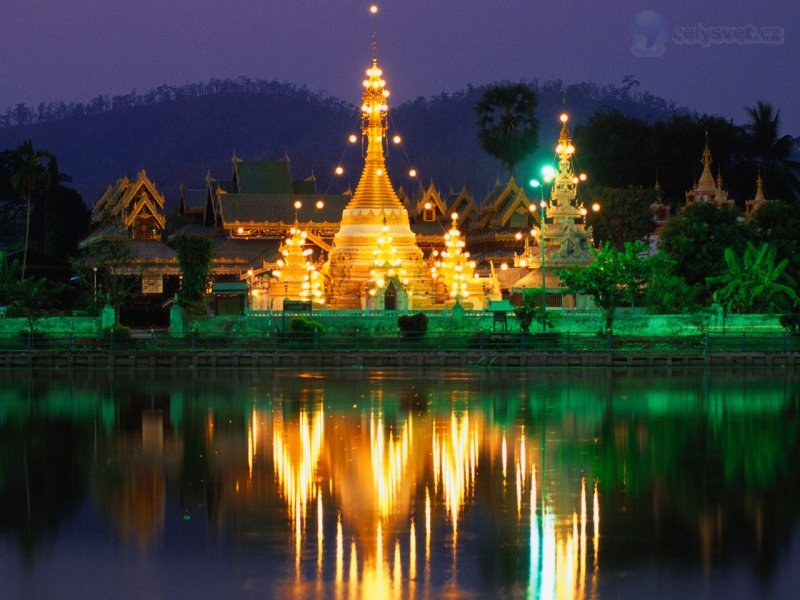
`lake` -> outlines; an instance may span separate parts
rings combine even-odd
[[[0,372],[0,598],[513,598],[795,598],[800,587],[800,375],[794,371],[553,369],[529,370],[349,370],[339,371],[91,371]]]

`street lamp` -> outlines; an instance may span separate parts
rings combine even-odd
[[[540,192],[540,200],[539,204],[540,212],[540,231],[539,242],[541,250],[541,286],[542,290],[541,305],[543,310],[546,310],[546,257],[545,240],[546,210],[547,204],[544,198],[544,185],[549,184],[555,179],[556,173],[555,169],[551,165],[547,165],[541,168],[542,182],[537,179],[532,179],[529,183],[534,188],[538,188]],[[543,319],[542,326],[544,331],[546,331],[546,323]],[[534,204],[529,207],[532,213],[535,209]]]
[[[97,266],[93,267],[93,300],[95,305],[97,302]]]

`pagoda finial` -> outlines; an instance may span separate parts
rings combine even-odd
[[[373,57],[373,64],[377,64],[377,47],[376,24],[376,16],[378,11],[378,7],[376,4],[372,4],[369,10],[373,17],[372,20],[372,30],[371,45]]]

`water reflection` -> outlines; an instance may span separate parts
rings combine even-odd
[[[775,375],[689,373],[680,375],[570,371],[565,379],[558,373],[446,373],[428,377],[406,372],[331,374],[256,373],[168,380],[68,379],[60,381],[6,379],[0,393],[0,542],[12,540],[29,569],[44,575],[54,567],[41,547],[80,544],[86,531],[100,531],[100,540],[85,551],[85,571],[89,574],[100,556],[123,572],[127,554],[112,551],[132,544],[157,570],[178,546],[185,560],[170,563],[178,574],[200,560],[207,566],[196,578],[201,595],[331,596],[342,598],[459,595],[463,592],[563,599],[597,598],[621,585],[618,573],[638,573],[647,564],[680,565],[705,586],[720,585],[728,571],[746,564],[756,589],[775,578],[797,524],[799,379],[786,371]],[[15,564],[0,555],[0,576],[17,573]]]

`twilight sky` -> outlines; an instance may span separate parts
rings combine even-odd
[[[744,121],[743,107],[763,98],[782,109],[785,133],[800,134],[800,13],[796,0],[669,0],[561,0],[383,0],[377,23],[380,57],[394,105],[405,100],[497,80],[530,78],[619,83],[625,75],[633,75],[644,89],[700,111],[716,113]],[[298,83],[358,103],[363,70],[369,65],[371,21],[365,0],[27,0],[7,3],[0,9],[0,111],[18,102],[89,100],[92,96],[146,90],[161,84],[177,84],[242,75]]]

